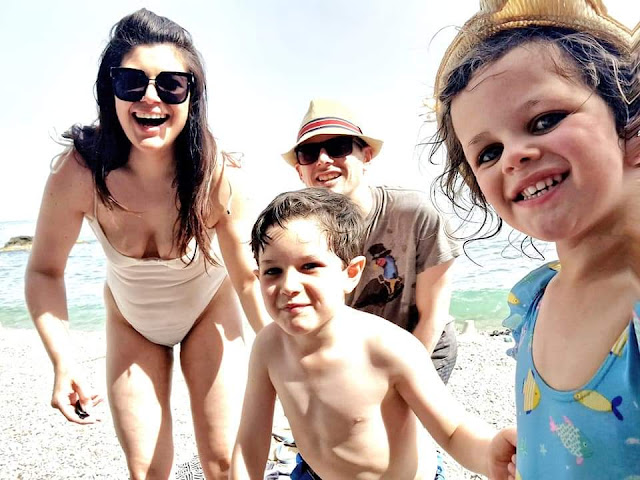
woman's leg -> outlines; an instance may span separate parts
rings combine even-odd
[[[128,467],[132,479],[160,479],[165,480],[169,477],[173,460],[173,448],[170,403],[171,377],[173,357],[172,349],[152,343],[136,331],[121,315],[108,288],[105,288],[105,300],[107,315],[106,330],[107,334],[107,351],[106,355],[108,396],[116,433],[127,460]]]
[[[244,388],[246,383],[247,351],[242,335],[243,314],[235,292],[228,277],[223,283],[210,303],[182,343],[180,356],[182,369],[190,395],[195,434],[200,460],[207,479],[227,479],[233,445],[237,432],[241,411]]]

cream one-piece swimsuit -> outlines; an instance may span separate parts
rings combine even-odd
[[[205,268],[205,258],[198,249],[192,262],[188,264],[189,258],[178,258],[169,260],[148,258],[138,259],[124,255],[115,249],[108,240],[94,212],[93,217],[85,216],[97,239],[101,243],[107,259],[106,282],[121,313],[134,329],[150,341],[159,345],[173,346],[182,341],[211,300],[226,277],[228,273],[219,259],[219,266],[209,265]],[[195,247],[195,241],[192,239],[191,253]],[[214,235],[211,243],[216,243]]]

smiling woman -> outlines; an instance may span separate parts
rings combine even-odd
[[[120,68],[111,69],[111,76],[114,89],[116,112],[119,122],[132,146],[143,151],[150,148],[161,150],[172,146],[179,133],[183,130],[188,117],[189,105],[186,101],[189,94],[189,79],[193,75],[184,71],[186,67],[178,50],[172,44],[158,44],[149,46],[139,45],[124,57]],[[153,83],[149,82],[150,77],[154,78]],[[162,70],[177,71],[175,73]],[[130,165],[133,159],[129,157]]]
[[[173,347],[179,343],[181,365],[191,397],[192,416],[200,460],[208,478],[226,478],[244,384],[246,357],[240,304],[253,328],[259,330],[264,322],[251,256],[239,230],[247,211],[242,188],[229,173],[232,157],[218,150],[207,123],[205,78],[202,62],[189,33],[173,21],[142,9],[117,22],[102,56],[96,84],[99,118],[95,125],[74,127],[64,136],[73,142],[56,163],[46,185],[26,277],[26,298],[29,311],[54,366],[55,380],[51,403],[71,422],[88,425],[98,420],[93,407],[103,400],[84,379],[70,346],[64,274],[68,256],[85,218],[105,252],[107,273],[105,291],[107,345],[106,362],[108,395],[116,432],[126,457],[131,478],[168,478],[172,467],[173,452],[170,401]],[[214,253],[213,244],[218,244],[224,265]]]

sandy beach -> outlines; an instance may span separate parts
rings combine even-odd
[[[98,410],[104,421],[88,426],[71,424],[49,405],[53,378],[51,365],[35,330],[8,329],[0,327],[0,446],[0,479],[127,479],[126,465],[113,428],[106,399]],[[451,391],[466,407],[497,427],[513,424],[515,417],[513,383],[515,362],[504,354],[511,343],[510,336],[482,334],[468,337],[461,336],[457,365],[449,383]],[[176,459],[176,465],[191,461],[196,454],[187,393],[176,356],[172,405]],[[103,332],[73,332],[78,358],[95,387],[105,393],[105,340]],[[464,470],[445,455],[447,480],[484,478]],[[277,417],[276,423],[283,423]]]

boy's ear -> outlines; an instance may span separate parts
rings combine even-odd
[[[303,176],[302,175],[301,168],[300,164],[296,163],[295,167],[297,174],[298,172],[299,178],[304,184]]]
[[[357,256],[352,259],[349,263],[345,269],[347,276],[347,284],[345,288],[345,293],[350,293],[358,284],[362,274],[364,268],[366,263],[366,258],[363,256]]]
[[[253,273],[256,277],[257,278],[259,279],[259,269],[255,269],[254,268]]]

